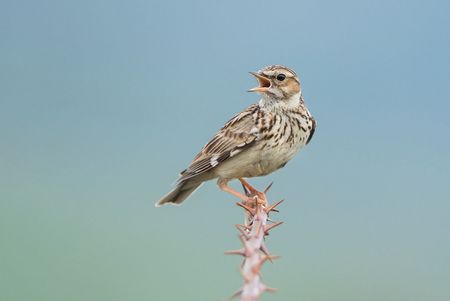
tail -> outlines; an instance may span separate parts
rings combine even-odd
[[[166,195],[158,201],[155,205],[156,207],[160,207],[164,205],[169,203],[173,205],[179,205],[186,199],[197,189],[201,186],[203,182],[195,182],[193,183],[189,181],[185,181],[187,182],[182,182],[178,183],[176,187]]]

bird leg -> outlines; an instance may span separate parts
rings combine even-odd
[[[259,191],[242,178],[239,178],[239,180],[243,186],[246,191],[246,194],[249,196],[256,196],[260,199],[265,203],[267,203],[265,195],[265,193]]]
[[[236,197],[240,199],[244,202],[244,204],[248,203],[248,202],[250,198],[249,196],[246,196],[239,192],[233,189],[227,185],[227,182],[229,181],[219,180],[217,183],[220,189],[226,192],[231,194]]]
[[[224,179],[220,179],[216,182],[221,190],[231,194],[236,197],[242,200],[242,204],[250,209],[254,209],[258,203],[260,204],[264,204],[264,207],[268,205],[266,198],[265,193],[261,192],[256,189],[243,179],[239,177],[239,179],[243,186],[245,191],[245,195],[233,189],[227,185],[228,181]]]

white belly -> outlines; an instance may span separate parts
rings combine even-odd
[[[229,159],[216,168],[215,173],[218,177],[222,178],[231,179],[243,177],[254,177],[266,175],[284,166],[305,144],[306,138],[298,137],[289,143],[284,141],[275,147],[270,143],[264,143],[263,141],[259,141],[235,157]]]

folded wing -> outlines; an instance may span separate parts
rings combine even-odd
[[[196,156],[190,166],[185,170],[181,172],[181,176],[177,182],[181,182],[198,175],[211,170],[226,160],[235,156],[250,146],[259,139],[259,131],[255,123],[256,113],[258,109],[258,105],[255,104],[247,108],[247,109],[235,116],[229,121],[219,131],[203,148],[200,153]]]

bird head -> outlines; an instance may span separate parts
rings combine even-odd
[[[250,92],[257,92],[262,94],[264,98],[269,98],[275,100],[288,100],[297,95],[301,93],[301,89],[300,82],[298,77],[294,71],[286,67],[278,65],[273,65],[264,68],[256,72],[249,72],[258,79],[259,86],[248,90]]]

